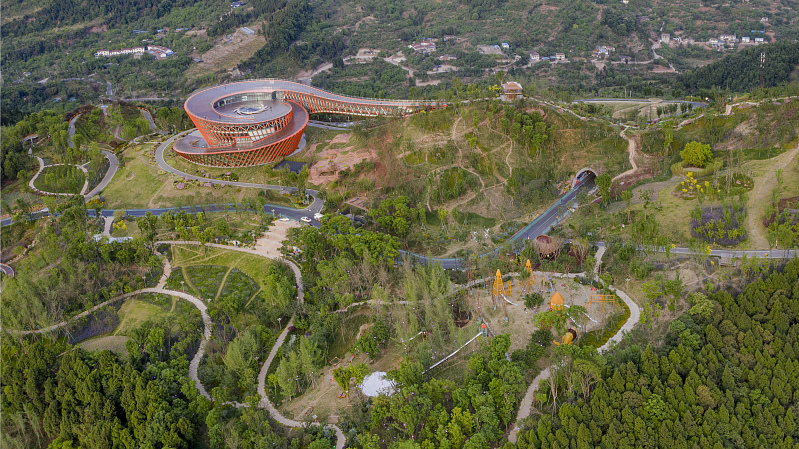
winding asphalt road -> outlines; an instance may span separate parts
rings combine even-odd
[[[548,233],[550,229],[566,218],[569,214],[579,192],[583,190],[590,190],[594,185],[594,176],[589,176],[584,179],[574,188],[570,190],[556,201],[543,213],[537,217],[529,224],[508,239],[512,243],[516,243],[528,239],[535,239],[537,236]],[[400,255],[408,255],[420,262],[425,264],[434,263],[438,263],[445,269],[464,269],[463,258],[447,258],[429,257],[405,251],[400,251]],[[491,254],[498,254],[500,249],[496,249],[492,252],[488,253],[479,256],[482,257]]]

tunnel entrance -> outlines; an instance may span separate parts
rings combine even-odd
[[[586,181],[589,181],[597,177],[597,173],[593,169],[589,168],[583,168],[577,172],[571,183],[572,187],[573,188]]]

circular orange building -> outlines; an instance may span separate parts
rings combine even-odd
[[[178,140],[173,147],[174,151],[182,157],[200,165],[220,167],[238,167],[266,164],[296,151],[308,122],[311,113],[329,113],[368,117],[403,117],[422,110],[430,110],[446,106],[435,102],[400,100],[367,99],[338,95],[320,89],[289,81],[275,80],[254,80],[221,85],[201,90],[191,95],[184,104],[184,109],[199,131]]]

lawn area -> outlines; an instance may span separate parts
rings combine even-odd
[[[206,188],[201,182],[184,180],[180,177],[167,174],[155,164],[154,153],[155,143],[136,145],[130,145],[124,149],[120,159],[125,161],[103,193],[106,199],[106,208],[144,208],[167,207],[220,203],[241,202],[245,196],[254,196],[257,192],[253,189],[214,185]]]
[[[118,312],[120,320],[120,324],[114,332],[112,336],[123,335],[136,328],[149,319],[171,313],[158,306],[136,299],[125,302]]]
[[[111,233],[112,237],[124,237],[142,235],[136,223],[135,218],[131,217],[131,218],[120,221],[114,221],[111,229]]]
[[[82,170],[73,165],[58,165],[56,166],[45,167],[34,182],[35,187],[45,192],[78,194],[82,189],[85,182],[85,176]]]
[[[116,335],[108,335],[86,340],[80,343],[80,347],[88,351],[98,351],[109,350],[120,356],[126,356],[127,352],[125,344],[130,338],[126,336]]]
[[[106,208],[113,208],[123,207],[130,208],[146,208],[152,199],[170,178],[167,174],[159,174],[159,168],[150,164],[149,158],[144,155],[145,148],[151,148],[151,145],[130,145],[123,152],[119,160],[124,160],[124,166],[120,167],[110,184],[104,189],[103,194],[106,199]]]
[[[187,267],[203,265],[212,265],[230,267],[235,267],[250,277],[261,286],[265,285],[267,282],[266,278],[268,266],[274,262],[269,259],[250,254],[216,248],[207,248],[205,255],[202,250],[194,246],[184,245],[179,246],[175,245],[172,250],[173,258],[173,274],[175,267]]]

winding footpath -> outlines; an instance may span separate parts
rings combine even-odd
[[[508,436],[508,440],[512,443],[516,444],[519,430],[519,422],[530,416],[531,411],[536,392],[539,388],[540,382],[549,378],[551,371],[551,367],[547,367],[538,374],[530,384],[520,404],[515,422],[511,427]],[[640,322],[640,309],[636,303],[623,291],[615,289],[615,292],[630,310],[630,316],[618,331],[604,344],[598,348],[598,352],[601,353],[608,351],[623,339],[624,334],[630,332]],[[600,266],[602,257],[605,252],[605,246],[600,246],[595,256],[596,260],[594,272],[597,273]],[[611,285],[611,289],[615,288]]]
[[[43,160],[40,156],[35,156],[39,164],[39,169],[29,182],[29,188],[34,191],[42,195],[57,196],[72,196],[75,194],[69,193],[62,193],[43,191],[35,187],[34,183],[45,168],[59,166],[66,166],[64,165],[74,166],[81,170],[84,174],[85,181],[79,195],[84,195],[84,194],[88,188],[88,170],[83,165],[71,164],[57,164],[45,165]]]
[[[188,373],[201,395],[212,401],[214,400],[202,384],[198,376],[199,365],[205,352],[206,346],[211,336],[212,322],[207,312],[207,307],[201,299],[186,293],[165,288],[166,282],[172,270],[168,259],[164,258],[164,271],[155,288],[145,288],[117,296],[93,307],[69,319],[41,329],[21,331],[9,330],[9,333],[17,335],[27,335],[51,332],[66,326],[70,322],[90,314],[108,305],[118,301],[130,298],[136,295],[148,293],[169,295],[188,301],[200,311],[204,326],[203,338],[195,355],[190,362]],[[261,398],[260,407],[265,408],[273,419],[283,425],[295,428],[304,427],[308,425],[322,425],[319,423],[306,423],[287,418],[280,414],[266,394],[266,379],[269,368],[285,340],[293,323],[293,315],[277,339],[259,372],[257,390]],[[304,289],[300,269],[291,261],[253,249],[235,247],[217,244],[207,244],[205,246],[247,253],[286,263],[292,270],[296,279],[298,295],[297,299],[301,305],[304,301]],[[344,449],[346,442],[346,437],[343,432],[338,426],[331,424],[325,425],[333,429],[336,435],[336,449]],[[157,245],[163,244],[200,245],[198,241],[157,241]],[[225,402],[238,408],[249,405],[236,402]]]

